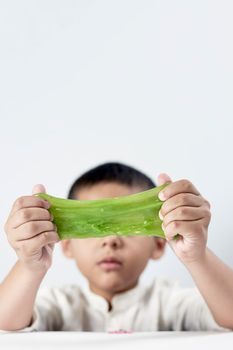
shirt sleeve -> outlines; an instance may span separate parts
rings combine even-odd
[[[36,298],[33,310],[32,318],[29,326],[21,329],[17,330],[17,332],[24,332],[45,331],[54,331],[61,330],[63,322],[62,313],[58,303],[59,291],[54,288],[43,288],[38,294]],[[2,333],[11,333],[11,331],[0,331]]]
[[[41,293],[36,300],[33,311],[32,319],[30,325],[23,330],[25,331],[54,331],[61,330],[63,322],[62,312],[59,306],[58,297],[59,292],[55,289],[51,288],[52,289],[44,289]]]
[[[170,295],[167,293],[167,302],[164,308],[164,314],[165,322],[171,330],[178,331],[230,331],[230,329],[224,328],[218,325],[215,320],[209,308],[197,287],[191,288],[181,288],[176,283],[175,287],[170,290]]]

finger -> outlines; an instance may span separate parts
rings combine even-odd
[[[36,251],[48,245],[52,245],[60,240],[58,235],[57,232],[53,231],[46,231],[30,239],[24,240],[19,243],[18,247],[19,247],[28,255],[32,254]]]
[[[172,182],[171,178],[165,173],[161,173],[161,175],[160,173],[157,179],[157,184],[158,186],[162,185],[166,183]]]
[[[160,190],[159,196],[160,200],[164,201],[180,193],[191,193],[196,195],[200,195],[200,194],[196,188],[194,186],[189,180],[181,180],[174,182],[165,187],[161,192]]]
[[[14,224],[13,228],[17,228],[23,224],[27,222],[34,221],[52,221],[53,219],[52,214],[47,210],[43,208],[24,208],[17,211],[16,211],[12,217],[12,222],[14,222]]]
[[[46,201],[39,197],[33,196],[21,196],[23,197],[19,197],[14,203],[12,208],[11,215],[12,215],[17,211],[23,208],[38,207],[47,209],[50,207],[50,203],[47,201]]]
[[[56,231],[56,226],[50,221],[33,221],[23,224],[13,231],[12,239],[18,241],[22,240],[29,239],[43,232],[50,231]]]
[[[203,205],[204,201],[203,197],[199,196],[189,193],[181,193],[170,198],[164,202],[160,210],[160,217],[161,219],[171,211],[179,207],[185,206],[192,207],[198,207],[202,205]]]
[[[52,243],[48,244],[42,248],[46,249],[47,253],[50,255],[52,255],[54,248],[55,244],[54,243],[50,244]]]
[[[55,243],[51,243],[49,245],[48,243],[48,247],[52,250],[50,251],[53,251],[55,245],[53,244]],[[59,241],[60,239],[58,235]],[[55,231],[54,230],[54,232],[55,232]],[[56,231],[56,233],[57,233],[57,232]]]
[[[164,217],[163,221],[163,225],[165,228],[173,221],[195,221],[204,218],[208,215],[207,210],[205,207],[190,207],[185,206],[174,209],[166,215]]]
[[[194,235],[198,236],[203,234],[204,232],[204,223],[207,221],[204,219],[198,219],[200,220],[192,221],[173,221],[170,223],[165,227],[162,225],[166,238],[166,239],[170,240],[174,238],[177,234],[188,237],[188,236],[193,235]]]
[[[46,193],[46,190],[43,184],[38,184],[34,186],[32,190],[33,195],[34,194],[41,193]]]

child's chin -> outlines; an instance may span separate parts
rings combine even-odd
[[[122,279],[118,278],[115,276],[104,276],[106,277],[100,280],[99,281],[100,288],[101,288],[109,292],[114,292],[114,293],[118,292],[123,289],[124,289],[124,281],[123,283]]]

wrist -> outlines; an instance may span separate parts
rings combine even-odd
[[[206,246],[203,252],[198,258],[184,262],[183,262],[187,269],[189,270],[196,269],[196,268],[205,266],[207,262],[209,251],[209,250]]]
[[[37,280],[42,280],[46,274],[48,270],[47,268],[41,267],[34,267],[33,265],[31,266],[20,260],[18,260],[17,263],[18,267],[27,278],[34,281]]]

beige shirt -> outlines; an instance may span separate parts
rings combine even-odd
[[[112,310],[108,312],[108,302],[102,297],[93,293],[87,286],[69,285],[59,288],[47,288],[41,289],[38,293],[35,304],[32,324],[28,327],[20,331],[82,331],[105,332],[115,332],[122,330],[127,332],[154,331],[180,331],[187,330],[191,331],[220,330],[228,330],[217,325],[213,318],[211,313],[203,299],[197,288],[181,288],[177,281],[172,281],[160,278],[156,278],[150,285],[144,286],[140,281],[137,286],[130,290],[114,296],[112,300]]]

